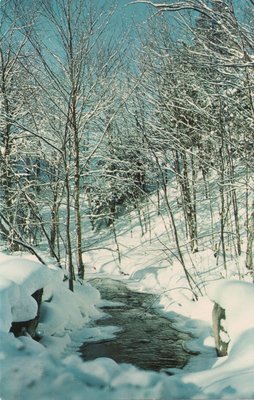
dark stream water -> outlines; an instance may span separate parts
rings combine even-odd
[[[158,371],[164,368],[182,368],[188,361],[191,355],[183,349],[183,343],[191,337],[188,334],[182,333],[174,329],[171,325],[171,321],[160,316],[152,307],[155,300],[155,296],[151,294],[134,292],[129,290],[123,282],[107,279],[95,279],[89,282],[95,287],[100,290],[102,299],[124,303],[123,305],[112,306],[103,308],[108,315],[109,313],[109,318],[101,319],[96,322],[96,326],[105,326],[112,325],[120,327],[121,331],[117,333],[114,339],[109,339],[96,342],[85,342],[80,348],[81,355],[84,360],[92,360],[99,357],[107,357],[112,359],[119,363],[131,363],[143,369]]]

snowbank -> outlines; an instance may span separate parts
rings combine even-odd
[[[197,383],[203,388],[203,392],[212,396],[215,392],[218,398],[247,399],[249,400],[254,398],[254,384],[253,380],[254,374],[254,296],[254,285],[250,283],[233,280],[222,280],[210,285],[207,290],[210,299],[218,304],[225,309],[226,317],[226,329],[229,335],[230,339],[228,350],[228,356],[220,358],[215,364],[211,370],[203,371],[195,375],[191,374],[185,378],[187,382],[191,381]]]
[[[0,305],[1,309],[0,320],[0,331],[9,332],[12,322],[26,321],[32,319],[37,315],[38,307],[36,300],[31,295],[37,290],[43,288],[43,296],[40,311],[40,321],[37,328],[38,336],[42,336],[41,343],[46,347],[51,346],[52,352],[56,354],[61,354],[69,343],[71,343],[70,334],[71,330],[77,330],[92,318],[97,318],[102,314],[95,305],[101,302],[99,292],[88,284],[75,286],[75,293],[71,292],[63,281],[63,271],[57,267],[51,265],[47,266],[28,258],[7,256],[0,253]]]
[[[31,295],[37,290],[45,287],[50,281],[54,280],[54,274],[49,268],[37,262],[26,259],[10,257],[0,263],[0,293],[1,315],[1,323],[0,330],[7,332],[10,330],[12,322],[17,322],[31,320],[36,316],[38,309],[37,302]]]
[[[222,280],[210,285],[208,288],[208,295],[210,299],[220,305],[224,309],[226,310],[226,328],[230,338],[229,351],[233,349],[232,348],[239,339],[239,337],[250,329],[254,329],[254,285],[248,282],[245,282],[233,280]],[[253,344],[254,347],[254,340],[252,340]]]

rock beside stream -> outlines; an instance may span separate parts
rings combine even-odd
[[[38,311],[36,316],[32,319],[27,321],[13,322],[11,327],[10,332],[13,332],[16,337],[21,336],[27,333],[33,338],[35,339],[37,338],[36,331],[38,325],[40,312],[40,307],[43,293],[43,289],[39,289],[32,294],[32,296],[36,301],[38,305]]]

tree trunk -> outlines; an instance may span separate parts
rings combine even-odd
[[[254,200],[252,204],[252,209],[249,223],[248,236],[247,234],[248,239],[247,241],[246,260],[246,267],[253,272],[254,272],[253,254],[254,240]],[[253,275],[253,283],[254,281],[254,273]]]
[[[65,182],[66,190],[66,247],[67,263],[69,278],[69,289],[74,292],[74,287],[73,282],[75,279],[72,250],[71,237],[71,208],[70,189],[69,174],[66,168],[66,178]]]

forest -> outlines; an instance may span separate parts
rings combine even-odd
[[[227,269],[227,251],[236,259],[242,252],[246,253],[246,267],[253,271],[253,253],[254,206],[251,194],[253,190],[253,122],[254,114],[253,81],[254,44],[253,29],[253,5],[250,0],[236,7],[231,1],[189,2],[156,7],[158,11],[142,31],[137,27],[137,39],[131,49],[131,40],[123,35],[119,41],[112,40],[112,33],[109,28],[116,6],[100,7],[98,2],[66,1],[44,1],[31,4],[23,1],[1,1],[1,8],[1,174],[1,237],[11,251],[26,249],[33,251],[42,243],[46,244],[55,260],[67,267],[71,289],[76,266],[79,278],[84,279],[85,267],[82,257],[86,240],[84,220],[89,220],[94,230],[107,225],[118,238],[113,224],[118,215],[135,209],[138,213],[153,191],[158,193],[158,214],[162,196],[166,203],[177,256],[185,268],[173,211],[168,201],[169,182],[175,180],[180,192],[178,203],[185,228],[185,246],[192,252],[198,251],[200,242],[203,247],[202,221],[198,221],[198,195],[207,198],[209,233],[204,242],[217,254],[221,252],[225,270]],[[179,40],[167,19],[167,12],[188,8],[178,15]],[[244,215],[238,215],[244,205]],[[220,220],[214,223],[217,212]]]
[[[184,289],[190,302],[197,302],[207,295],[208,283],[221,279],[254,282],[254,0],[169,0],[164,2],[144,0],[127,1],[91,0],[0,0],[0,252],[6,256],[27,256],[45,266],[52,265],[62,273],[70,291],[79,296],[80,285],[85,288],[93,273],[117,274],[119,279],[138,278],[144,283],[157,262],[172,273],[176,269],[183,278],[178,295]],[[177,280],[169,288],[162,284],[163,290],[178,291]],[[90,298],[84,294],[87,304],[95,297],[94,291]],[[213,292],[211,300],[216,301],[221,297]]]

